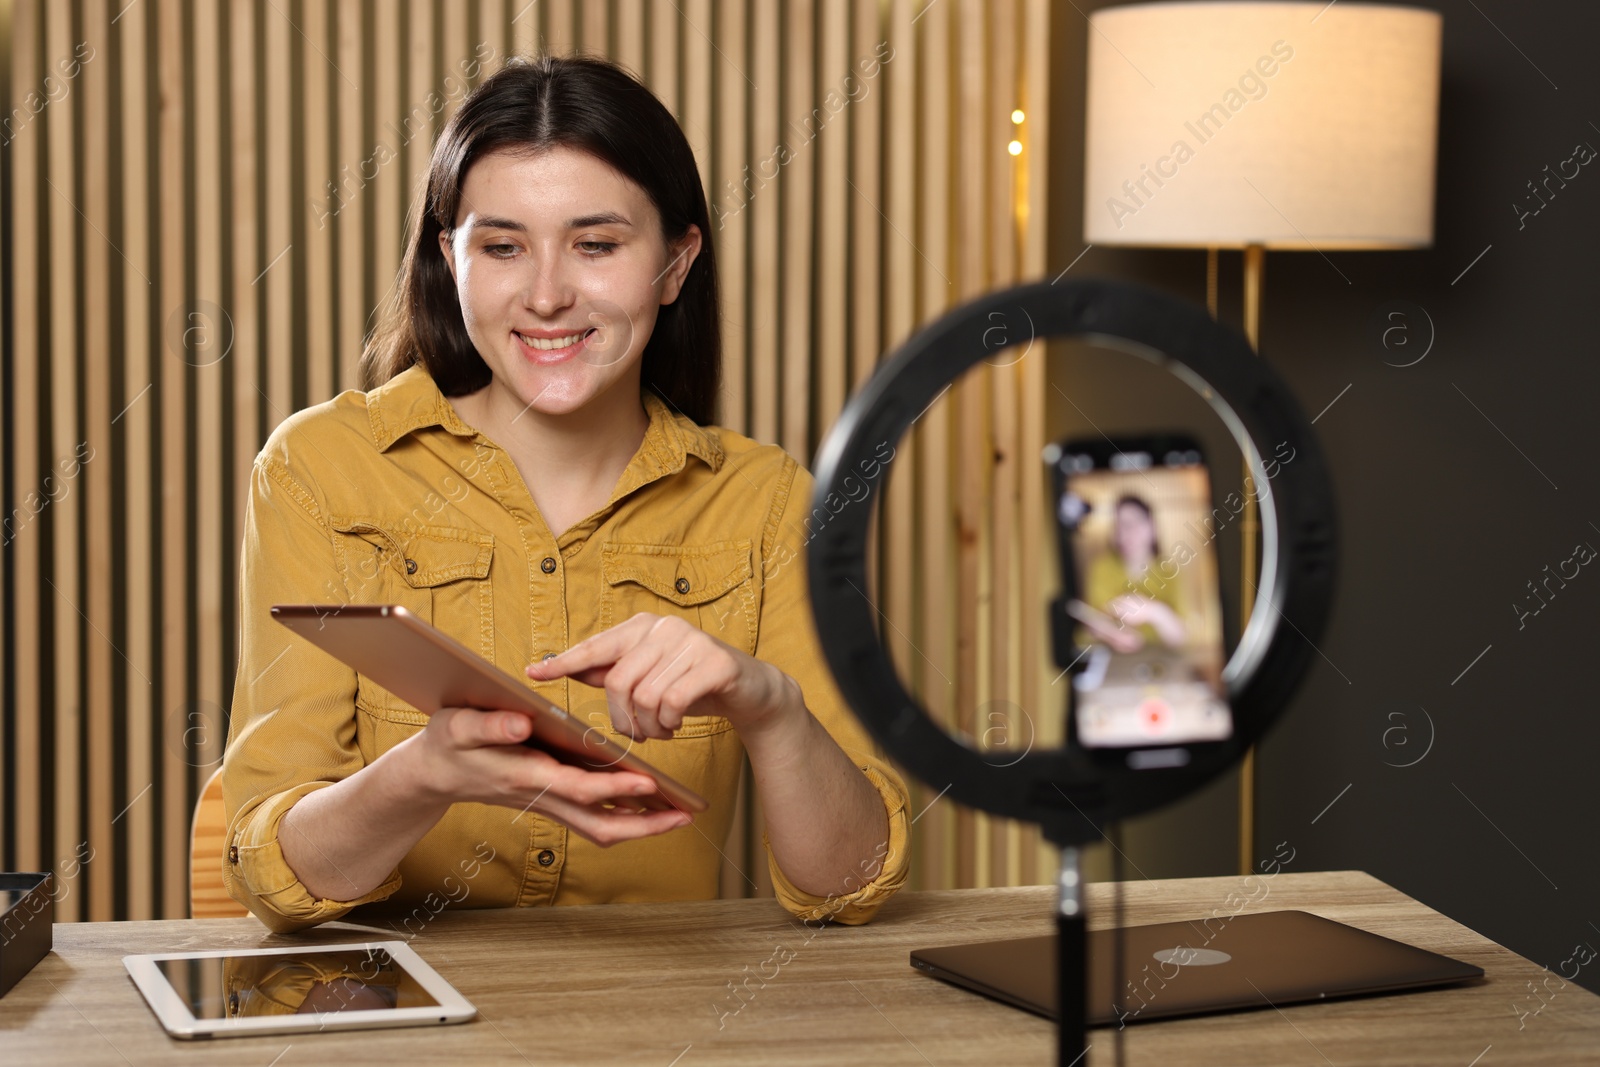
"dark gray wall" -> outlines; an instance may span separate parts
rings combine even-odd
[[[1594,845],[1596,760],[1600,753],[1600,701],[1595,700],[1600,564],[1585,566],[1536,614],[1520,619],[1514,605],[1539,606],[1528,591],[1584,543],[1600,548],[1599,360],[1594,336],[1600,259],[1600,165],[1588,167],[1520,230],[1513,206],[1546,165],[1568,158],[1580,140],[1600,148],[1600,5],[1572,0],[1516,5],[1504,0],[1422,3],[1445,14],[1436,240],[1427,252],[1329,253],[1268,254],[1262,350],[1312,416],[1349,387],[1315,426],[1332,460],[1341,524],[1339,597],[1321,652],[1292,706],[1261,748],[1260,855],[1286,839],[1298,850],[1289,870],[1362,869],[1553,970],[1583,941],[1600,948],[1600,862]],[[1129,825],[1128,860],[1150,877],[1232,872],[1237,859],[1228,782],[1175,809]],[[1069,4],[1059,17],[1053,127],[1052,274],[1080,253],[1085,23]],[[1073,273],[1137,279],[1202,303],[1205,259],[1197,252],[1092,249]],[[1405,368],[1385,364],[1374,313],[1393,300],[1407,300],[1431,318],[1436,339],[1426,359]],[[1071,378],[1075,403],[1104,425],[1133,419],[1124,372],[1088,371],[1057,355],[1054,370]],[[1223,254],[1223,316],[1237,322],[1239,254]],[[1056,396],[1051,430],[1077,431],[1082,421]],[[1578,981],[1600,991],[1600,960],[1585,967]],[[1156,416],[1183,417],[1176,400]]]

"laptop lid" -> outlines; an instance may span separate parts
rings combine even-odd
[[[1096,931],[1088,933],[1089,1024],[1096,1025],[1296,1003],[1338,997],[1409,990],[1480,978],[1481,968],[1304,912],[1280,911]],[[912,951],[911,966],[927,974],[1052,1019],[1057,1017],[1056,937],[1046,936]],[[1114,952],[1118,940],[1122,941],[1122,1000],[1112,1003]]]

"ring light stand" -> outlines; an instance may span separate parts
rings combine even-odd
[[[1072,1064],[1084,1049],[1086,937],[1077,849],[1099,838],[1103,824],[1162,807],[1196,790],[1237,761],[1281,712],[1305,671],[1329,612],[1334,585],[1335,531],[1331,482],[1313,431],[1286,387],[1240,335],[1192,306],[1149,289],[1120,282],[1082,281],[1060,285],[1041,282],[993,293],[952,311],[908,339],[852,398],[817,453],[814,506],[832,517],[813,534],[808,555],[810,595],[821,645],[841,691],[870,733],[906,770],[972,808],[1039,824],[1046,838],[1062,849],[1059,907],[1059,1063]],[[869,508],[829,509],[827,501],[847,496],[843,480],[879,461],[882,443],[896,444],[945,387],[997,350],[990,340],[996,320],[1015,338],[1024,322],[1033,329],[1017,342],[1075,337],[1118,343],[1177,374],[1215,408],[1248,462],[1262,506],[1263,551],[1257,602],[1223,674],[1233,715],[1234,731],[1228,740],[1132,750],[1065,748],[997,761],[946,733],[903,686],[878,638],[874,606],[864,597]],[[1262,455],[1290,455],[1268,477]]]

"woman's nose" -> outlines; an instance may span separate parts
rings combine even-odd
[[[546,257],[532,261],[531,272],[523,298],[524,305],[543,318],[551,318],[576,301],[576,290],[558,258]]]

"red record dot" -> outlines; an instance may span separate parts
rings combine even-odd
[[[1152,698],[1144,702],[1141,707],[1141,717],[1148,732],[1156,733],[1165,727],[1168,718],[1169,710],[1165,702],[1159,699]]]

